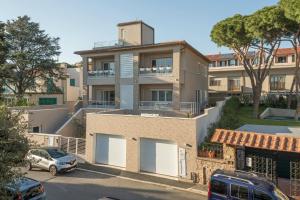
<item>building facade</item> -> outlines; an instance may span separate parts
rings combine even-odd
[[[169,177],[190,180],[190,174],[196,170],[197,147],[207,133],[207,128],[209,124],[217,120],[224,102],[219,103],[217,107],[203,110],[207,103],[208,93],[208,59],[185,41],[179,41],[158,43],[154,42],[154,29],[140,20],[118,24],[118,40],[113,42],[101,42],[95,43],[94,49],[74,52],[83,58],[83,83],[86,90],[84,101],[88,108],[98,108],[98,112],[89,112],[85,114],[86,126],[86,158],[88,162],[112,166],[134,172],[144,172],[164,175]],[[71,130],[71,122],[60,131],[68,134],[66,130]]]
[[[219,94],[227,95],[230,94],[252,93],[252,88],[250,79],[246,72],[244,68],[233,54],[217,54],[213,55],[208,55],[207,57],[211,62],[209,65],[209,91],[210,95]],[[271,68],[270,72],[263,83],[262,89],[262,93],[284,93],[289,92],[292,84],[295,71],[295,56],[292,48],[283,48],[278,50],[274,62]],[[252,59],[250,53],[250,60]]]
[[[195,103],[200,106],[204,106],[207,100],[207,91],[208,59],[186,42],[182,41],[159,43],[154,43],[154,29],[140,20],[132,22],[118,24],[118,41],[107,43],[108,42],[95,43],[95,47],[91,50],[80,51],[74,52],[82,56],[83,62],[83,83],[86,90],[86,101],[91,105],[116,108],[138,110],[142,109],[149,110],[157,109],[178,110],[181,108],[191,107]]]

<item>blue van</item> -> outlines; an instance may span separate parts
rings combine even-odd
[[[270,200],[289,200],[289,198],[285,195],[272,183],[268,181],[264,178],[258,176],[254,174],[241,171],[233,171],[233,172],[221,170],[216,170],[212,175],[209,185],[208,196],[208,200]]]

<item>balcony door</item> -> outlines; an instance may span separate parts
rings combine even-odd
[[[110,91],[96,90],[96,100],[102,102],[106,104],[114,104],[115,98],[115,93],[114,91]]]

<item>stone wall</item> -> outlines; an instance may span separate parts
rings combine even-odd
[[[197,170],[198,179],[199,183],[205,185],[209,182],[211,174],[216,170],[218,169],[231,170],[235,170],[236,168],[236,159],[235,148],[224,144],[223,147],[223,159],[207,158],[201,157],[197,157],[196,162],[197,166],[196,170]]]

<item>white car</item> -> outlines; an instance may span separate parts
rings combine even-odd
[[[77,167],[77,162],[76,157],[70,154],[68,154],[61,150],[57,148],[49,147],[45,147],[47,148],[41,148],[33,149],[29,150],[28,155],[27,153],[26,159],[29,161],[27,166],[28,170],[30,170],[34,167],[35,167],[47,170],[54,176],[59,172],[64,172],[73,169]]]

